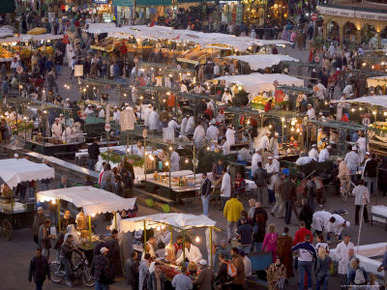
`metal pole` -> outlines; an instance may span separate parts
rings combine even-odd
[[[357,255],[359,252],[359,246],[360,242],[361,230],[363,221],[364,205],[364,200],[363,202],[363,206],[362,204],[360,215],[361,215],[360,217],[360,221],[358,234],[357,245]]]
[[[115,225],[115,229],[117,229],[117,212],[114,212]]]
[[[146,160],[147,162],[146,157],[146,138],[144,138],[144,178],[145,182],[147,179],[146,164]],[[133,145],[132,147],[132,152],[133,150]]]
[[[91,215],[89,215],[89,242],[91,242],[92,231],[91,226]]]
[[[146,246],[146,222],[144,219],[143,223],[143,227],[144,227],[143,231],[144,241],[144,246],[143,244],[144,249],[144,253],[148,252],[147,251]]]
[[[210,259],[210,263],[211,263],[210,265],[212,269],[214,267],[213,262],[213,246],[212,231],[212,227],[208,228],[210,229],[210,252],[211,254]]]
[[[183,249],[182,247],[183,253],[183,265],[185,265],[185,258],[186,260],[185,251],[185,230],[183,230],[182,234],[183,232]]]
[[[173,230],[172,226],[169,226],[170,234],[170,244],[173,245]]]
[[[58,228],[60,232],[61,230],[61,225],[60,210],[60,199],[57,199],[57,210],[58,214],[57,212],[58,216]]]

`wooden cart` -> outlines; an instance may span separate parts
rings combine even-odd
[[[10,203],[6,204],[0,203],[0,217],[1,233],[3,238],[8,241],[12,239],[13,230],[21,229],[26,228],[31,228],[35,212],[34,208],[34,204],[26,204],[24,208],[14,208]]]

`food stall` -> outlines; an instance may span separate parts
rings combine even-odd
[[[141,230],[144,232],[144,246],[146,243],[147,239],[146,235],[147,229],[151,229],[161,230],[159,229],[168,227],[171,235],[170,241],[173,242],[173,230],[181,232],[183,239],[183,245],[182,254],[185,261],[185,242],[186,236],[190,231],[195,232],[200,229],[210,229],[209,234],[209,240],[211,257],[210,262],[211,267],[213,267],[213,246],[212,242],[213,240],[212,236],[214,230],[221,231],[215,227],[216,222],[203,215],[199,215],[175,213],[167,213],[163,214],[158,214],[128,219],[122,219],[120,222],[120,232],[131,232]],[[166,274],[168,279],[172,280],[173,276],[180,273],[179,267],[174,266],[163,262],[162,267]],[[197,238],[194,240],[201,240]]]
[[[2,235],[6,240],[10,240],[12,237],[12,230],[31,227],[35,212],[35,208],[34,203],[24,203],[14,200],[13,190],[19,183],[34,180],[50,179],[55,177],[55,173],[54,168],[48,166],[42,163],[36,163],[23,158],[5,159],[0,160],[0,177],[3,182],[0,203],[0,218]]]
[[[387,94],[387,75],[383,75],[385,76],[381,76],[371,77],[367,78],[367,86],[369,90],[368,94],[369,93],[371,93],[371,91],[375,91],[373,92],[378,95],[381,94]]]
[[[92,235],[92,231],[91,222],[92,218],[99,214],[110,213],[115,213],[115,218],[112,219],[114,223],[113,227],[118,228],[118,220],[116,217],[116,212],[124,210],[128,211],[134,209],[136,202],[136,198],[124,198],[108,191],[90,186],[81,186],[77,187],[63,188],[37,192],[37,202],[50,202],[57,206],[58,223],[58,227],[61,228],[61,200],[72,203],[77,208],[83,212],[84,216],[88,218],[88,228],[86,225],[82,225],[79,235],[83,238],[85,243],[88,242],[96,241],[97,237],[96,235]]]

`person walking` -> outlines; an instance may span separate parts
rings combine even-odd
[[[266,271],[267,275],[268,287],[269,290],[280,290],[284,289],[286,276],[286,268],[284,264],[282,262],[280,258],[276,258],[276,261],[272,263]]]
[[[241,290],[242,290],[245,283],[245,269],[243,259],[239,254],[238,249],[234,247],[230,252],[232,257],[232,262],[235,267],[237,272],[236,276],[232,282],[232,289]]]
[[[229,200],[226,203],[223,210],[224,217],[226,218],[227,224],[227,233],[228,243],[230,243],[232,238],[233,231],[237,221],[241,218],[241,211],[243,211],[243,207],[242,203],[238,200],[238,196],[234,196]]]
[[[51,220],[50,219],[46,219],[39,229],[39,243],[40,247],[42,250],[42,255],[45,256],[49,261],[50,257],[51,239],[55,239],[55,236],[50,233],[51,224]]]
[[[232,186],[231,177],[229,173],[227,171],[227,167],[223,167],[222,172],[223,175],[221,183],[221,187],[220,191],[221,191],[220,195],[221,199],[221,210],[223,210],[227,201],[230,199],[232,191]]]
[[[116,277],[121,277],[122,275],[121,263],[120,258],[120,249],[118,239],[118,230],[114,228],[111,232],[110,236],[108,236],[104,239],[105,245],[109,248],[110,252],[109,259],[110,270],[112,275],[112,280]]]
[[[129,287],[129,290],[138,290],[139,275],[137,259],[138,255],[136,251],[132,251],[131,258],[126,261],[125,268],[126,278],[126,282]]]
[[[109,250],[107,247],[102,247],[100,250],[100,254],[95,256],[94,255],[93,261],[91,267],[91,273],[93,276],[95,280],[95,289],[98,290],[109,290],[109,286],[112,282],[112,280],[110,274],[110,263],[108,258],[107,257]]]
[[[254,243],[254,251],[259,252],[261,252],[264,239],[266,232],[266,223],[268,219],[268,216],[266,210],[262,207],[260,202],[258,202],[257,201],[253,219],[254,225],[253,231],[254,229],[254,237],[253,235]]]
[[[143,290],[147,283],[146,278],[148,274],[149,276],[149,270],[150,264],[152,260],[151,256],[149,253],[145,253],[144,258],[140,263],[138,270],[139,274],[138,286],[138,290]]]
[[[174,277],[171,284],[175,289],[176,290],[190,290],[194,287],[193,286],[191,279],[186,275],[187,269],[184,265],[181,269],[181,273],[174,276]],[[138,289],[141,290],[143,289]]]
[[[350,265],[351,269],[349,273],[349,284],[355,286],[359,287],[361,290],[361,286],[367,284],[367,274],[364,268],[362,267],[360,267],[360,261],[358,258],[354,258],[351,262]]]
[[[208,215],[209,200],[212,189],[212,184],[210,180],[208,179],[207,174],[206,172],[203,172],[202,176],[202,180],[200,188],[200,192],[203,208],[203,215],[209,216]]]
[[[247,254],[251,252],[251,250],[253,242],[253,228],[246,217],[242,217],[240,221],[242,223],[238,226],[237,231],[238,236],[239,234],[240,246],[238,246],[239,250],[242,250]]]
[[[304,221],[300,221],[299,226],[299,230],[296,231],[294,241],[294,245],[296,245],[299,243],[300,243],[304,242],[305,238],[305,237],[308,233],[311,237],[310,243],[311,242],[313,242],[313,236],[310,230],[307,229]]]
[[[257,186],[257,200],[262,204],[267,205],[268,193],[267,184],[268,176],[267,172],[263,167],[262,162],[258,162],[258,167],[255,172],[254,177],[254,181]]]
[[[356,225],[359,225],[359,212],[362,210],[365,224],[366,223],[368,223],[368,215],[367,204],[370,204],[370,195],[368,189],[364,185],[364,179],[361,179],[359,183],[353,190],[353,194],[355,197],[355,221]]]
[[[32,259],[30,263],[28,280],[31,282],[33,277],[36,286],[36,290],[41,290],[43,286],[43,284],[46,278],[46,275],[50,280],[50,271],[49,264],[47,258],[42,255],[42,251],[39,247],[35,252],[35,256]]]
[[[305,237],[305,241],[299,243],[292,248],[292,252],[298,251],[298,261],[299,283],[299,290],[304,290],[305,278],[305,272],[307,276],[307,288],[312,289],[313,282],[312,277],[312,271],[313,261],[317,258],[315,250],[313,246],[310,242],[311,242],[311,235],[306,233]]]
[[[338,274],[342,275],[346,275],[348,270],[347,268],[349,261],[349,251],[350,249],[354,249],[354,245],[351,241],[350,242],[351,238],[349,235],[344,235],[343,241],[338,244],[335,252],[337,257],[339,261],[338,272]]]
[[[37,244],[38,244],[39,236],[39,229],[41,225],[45,222],[46,218],[46,217],[43,212],[43,207],[39,206],[37,209],[37,212],[35,216],[34,217],[33,226],[32,224],[33,241]]]
[[[270,224],[268,228],[268,233],[266,233],[263,243],[262,250],[264,252],[271,252],[272,254],[273,263],[275,263],[277,256],[277,244],[278,234],[274,231],[276,231],[276,227],[275,224]]]
[[[283,191],[282,189],[284,181],[286,177],[285,173],[281,173],[276,179],[274,183],[274,184],[275,204],[271,211],[271,215],[275,218],[277,212],[279,214],[277,215],[279,218],[283,218],[284,214],[283,210],[285,205],[284,201],[283,200]]]
[[[285,224],[289,225],[291,221],[292,212],[293,208],[293,204],[297,199],[297,194],[296,190],[295,177],[293,176],[294,177],[289,177],[284,181],[283,186],[283,194],[286,208],[285,217]]]
[[[375,195],[377,194],[377,181],[376,183],[377,171],[378,163],[376,160],[376,156],[375,154],[371,154],[371,158],[365,164],[364,174],[365,182],[366,180],[368,190],[370,194]]]
[[[283,233],[279,236],[278,235],[277,244],[277,254],[278,258],[280,258],[286,269],[286,277],[289,279],[293,274],[293,259],[292,252],[293,240],[289,235],[289,229],[288,227],[284,227]]]
[[[88,146],[88,153],[89,157],[88,162],[88,169],[93,171],[95,170],[95,166],[98,161],[98,158],[100,154],[99,143],[100,142],[99,138],[96,138],[92,144]]]
[[[302,200],[302,208],[300,212],[299,213],[299,221],[304,221],[307,229],[310,230],[311,230],[311,226],[313,219],[313,211],[310,205],[306,199],[304,197]]]
[[[203,259],[199,261],[199,265],[200,271],[196,281],[193,282],[193,284],[196,284],[200,290],[212,290],[213,282],[215,277],[213,271],[209,268],[207,266],[207,261]]]
[[[320,287],[323,286],[323,289],[326,290],[328,289],[328,283],[330,272],[330,264],[332,261],[328,254],[327,253],[325,248],[321,246],[318,250],[316,268],[315,274],[316,276],[316,290],[320,290]]]

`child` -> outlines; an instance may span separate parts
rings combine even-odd
[[[252,198],[253,199],[249,199],[249,205],[250,207],[248,213],[248,217],[249,221],[252,221],[254,216],[255,210],[255,208],[256,200]]]
[[[322,234],[318,234],[317,237],[317,243],[315,247],[316,252],[318,253],[318,249],[321,247],[325,248],[325,249],[328,255],[329,253],[329,247],[327,243],[325,242],[324,241],[323,235]]]

